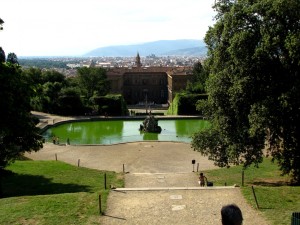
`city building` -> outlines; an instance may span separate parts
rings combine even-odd
[[[122,67],[116,68],[108,68],[107,75],[111,85],[111,92],[117,94],[122,94],[128,105],[167,104],[171,104],[176,93],[186,88],[187,80],[191,79],[192,73],[192,67],[161,67],[157,66],[147,67],[143,67],[141,63],[139,54],[138,52],[136,59],[135,66],[126,68]]]

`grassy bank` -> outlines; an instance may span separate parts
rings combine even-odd
[[[113,172],[93,170],[92,169],[80,168],[58,161],[18,161],[7,168],[8,171],[2,181],[2,185],[4,194],[4,198],[0,199],[0,212],[1,224],[98,224],[99,220],[99,210],[98,197],[101,192],[102,198],[102,209],[104,210],[106,206],[106,201],[110,185],[121,187],[124,185],[122,175]],[[106,174],[107,185],[107,189],[104,188],[104,174]]]
[[[255,208],[257,207],[252,189],[253,185],[259,208],[258,210],[262,212],[265,217],[274,225],[290,225],[292,212],[300,212],[300,186],[289,186],[288,182],[289,178],[280,176],[280,172],[276,164],[272,163],[270,159],[264,159],[264,162],[257,168],[252,166],[244,171],[244,186],[242,186],[242,167],[238,166],[234,167],[207,171],[205,173],[209,180],[213,181],[215,185],[232,185],[236,184],[240,186],[243,194],[249,203]]]

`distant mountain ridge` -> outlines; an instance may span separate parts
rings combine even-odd
[[[207,52],[207,50],[206,46],[204,46],[200,47],[188,48],[175,50],[168,52],[166,52],[165,55],[172,56],[205,56]]]
[[[144,43],[142,44],[126,45],[110,46],[98,48],[91,51],[85,54],[84,56],[95,56],[102,57],[100,56],[109,57],[126,57],[135,56],[138,51],[141,56],[147,56],[153,54],[157,56],[205,56],[207,51],[205,44],[202,40],[188,39],[181,39],[179,40],[163,40],[151,42]]]

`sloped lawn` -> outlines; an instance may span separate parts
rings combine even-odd
[[[123,175],[107,171],[101,171],[73,166],[59,161],[17,161],[6,169],[2,183],[2,187],[4,196],[0,200],[0,212],[1,224],[97,224],[99,220],[99,194],[101,194],[102,204],[102,211],[105,209],[107,196],[109,192],[110,185],[117,187],[124,187]],[[107,179],[106,190],[104,187],[104,174],[106,174],[106,181]]]

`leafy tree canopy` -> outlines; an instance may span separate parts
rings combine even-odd
[[[208,75],[206,71],[202,65],[201,62],[198,62],[194,64],[194,65],[192,73],[193,75],[191,81],[188,81],[187,84],[186,91],[189,93],[194,93],[198,94],[205,93],[205,84],[208,77]]]
[[[3,30],[2,24],[3,26],[4,21],[0,18],[0,30]]]
[[[4,50],[3,51],[2,47],[0,47],[0,63],[1,63],[5,62],[5,58],[6,58]]]
[[[109,87],[105,69],[101,68],[89,67],[91,68],[83,67],[78,69],[78,75],[79,83],[81,86],[81,88],[87,99],[89,99],[93,96],[103,96],[107,94],[109,90]]]
[[[7,57],[7,62],[14,64],[20,65],[19,64],[18,59],[16,54],[14,53],[9,53]]]
[[[106,73],[105,69],[91,68],[79,68],[80,72],[77,77],[66,78],[62,73],[54,70],[44,70],[37,68],[31,68],[23,69],[23,74],[33,86],[29,87],[34,91],[31,97],[31,104],[32,110],[34,110],[63,115],[80,115],[91,112],[97,106],[93,104],[91,97],[104,95],[108,92],[109,86],[107,82]]]
[[[28,79],[23,75],[19,66],[14,64],[0,63],[0,103],[1,107],[0,114],[0,170],[16,158],[22,153],[33,150],[36,151],[42,147],[42,138],[39,134],[39,130],[36,126],[36,120],[30,115],[30,97],[32,93]]]
[[[205,112],[211,119],[211,129],[195,134],[191,145],[203,154],[209,156],[218,166],[225,166],[242,163],[246,167],[253,163],[257,165],[263,160],[263,149],[278,163],[283,174],[290,174],[295,182],[300,183],[300,129],[299,125],[300,119],[300,79],[299,75],[300,67],[300,0],[218,0],[214,7],[217,12],[215,25],[208,30],[205,39],[208,49],[208,58],[205,64],[210,72],[207,84],[208,100],[199,102],[198,108]]]
[[[65,84],[65,76],[61,73],[54,70],[48,70],[42,73],[42,78],[44,83],[49,82],[53,83],[56,82],[63,84]]]

